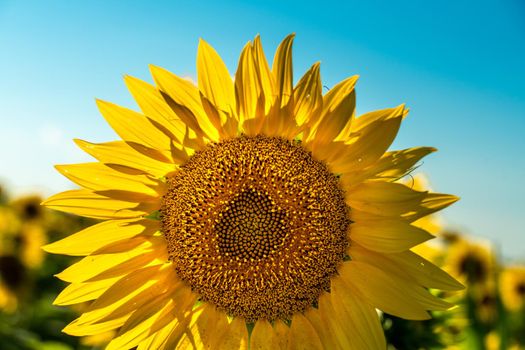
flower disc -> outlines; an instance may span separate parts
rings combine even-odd
[[[162,213],[162,228],[167,239],[169,256],[179,276],[202,296],[201,300],[211,302],[231,315],[244,317],[248,321],[263,319],[290,319],[293,314],[316,304],[320,293],[329,289],[331,276],[336,272],[337,264],[343,260],[348,243],[349,213],[338,180],[323,163],[317,161],[298,143],[280,138],[263,136],[241,137],[212,144],[196,154],[174,175],[168,179],[168,189],[163,198]]]

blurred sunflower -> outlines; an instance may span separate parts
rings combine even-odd
[[[3,235],[3,250],[6,254],[15,255],[19,258],[23,265],[28,268],[36,268],[41,265],[44,258],[44,253],[41,248],[47,241],[45,216],[44,209],[40,205],[42,197],[35,195],[21,197],[11,201],[6,209],[16,219],[12,219],[8,224],[10,228],[10,235]],[[2,254],[2,249],[0,249],[0,254]]]
[[[16,310],[16,309],[18,305],[18,300],[15,293],[12,292],[5,284],[1,283],[0,284],[0,311],[10,313]]]
[[[488,325],[493,325],[497,321],[498,315],[498,302],[497,287],[493,279],[492,279],[482,284],[473,286],[469,286],[470,289],[468,297],[471,301],[473,305],[469,306],[475,314],[477,319],[483,324]]]
[[[476,242],[468,241],[464,239],[458,239],[451,244],[449,252],[446,258],[445,267],[447,271],[457,278],[473,287],[481,285],[491,279],[493,275],[495,266],[495,257],[489,245]]]
[[[15,311],[19,302],[19,295],[23,288],[26,277],[26,269],[17,257],[13,255],[0,255],[0,310],[6,312],[10,313]]]
[[[105,221],[45,247],[48,252],[86,257],[56,276],[71,283],[54,301],[60,306],[94,300],[87,311],[63,330],[70,335],[86,336],[118,329],[107,349],[237,348],[268,349],[288,348],[337,349],[385,349],[386,343],[375,308],[408,319],[428,319],[427,310],[445,310],[452,306],[429,293],[426,288],[457,290],[463,287],[445,272],[408,250],[433,236],[410,223],[456,202],[456,196],[414,190],[396,181],[434,148],[424,147],[387,152],[407,111],[403,105],[355,117],[355,77],[349,77],[323,95],[319,63],[314,64],[294,87],[292,72],[292,34],[279,45],[270,70],[258,37],[243,48],[234,81],[218,54],[203,40],[199,45],[197,59],[198,87],[155,65],[151,69],[156,87],[132,77],[124,78],[142,113],[102,101],[97,102],[102,114],[123,140],[98,144],[77,140],[77,144],[99,162],[56,166],[61,173],[84,188],[55,195],[43,203],[48,207]]]
[[[44,210],[41,206],[42,198],[37,195],[30,195],[28,196],[21,197],[12,201],[10,205],[14,209],[18,216],[23,222],[32,221],[36,221],[43,220],[44,216]]]
[[[7,201],[7,195],[5,189],[0,184],[0,205],[4,205]]]
[[[525,303],[525,266],[512,266],[504,269],[500,274],[499,287],[502,300],[503,303],[506,308],[511,311],[517,311],[521,309]]]
[[[27,293],[28,270],[38,267],[41,263],[44,255],[41,246],[46,243],[44,230],[37,222],[29,220],[19,212],[19,205],[20,201],[8,201],[7,196],[4,201],[4,205],[0,206],[0,309],[10,313],[16,311],[21,298]],[[42,210],[39,205],[42,199],[38,198],[35,202],[38,211]]]

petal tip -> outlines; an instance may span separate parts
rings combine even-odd
[[[48,253],[53,253],[53,244],[51,243],[52,244],[48,244],[40,247],[42,250]]]

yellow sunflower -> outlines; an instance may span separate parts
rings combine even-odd
[[[0,281],[0,312],[3,312],[10,313],[15,311],[18,305],[18,299],[16,296],[16,294],[11,291],[5,284]]]
[[[7,255],[14,255],[22,262],[25,267],[32,269],[40,266],[44,257],[41,246],[47,243],[47,239],[43,209],[40,205],[42,198],[35,195],[31,195],[18,198],[8,203],[8,206],[0,208],[0,225],[0,256]]]
[[[5,255],[0,255],[0,311],[11,312],[16,310],[21,295],[24,291],[24,286],[27,279],[27,270],[17,255],[9,254]]]
[[[506,268],[501,272],[499,282],[499,287],[503,303],[508,310],[517,311],[521,309],[525,304],[525,266],[514,266]]]
[[[407,111],[403,105],[355,117],[355,76],[344,80],[323,95],[319,63],[314,64],[294,87],[292,72],[292,34],[279,45],[270,70],[258,36],[243,48],[234,81],[222,60],[210,45],[201,40],[197,56],[198,86],[159,67],[151,66],[155,86],[128,76],[125,80],[142,113],[99,100],[100,112],[123,140],[98,144],[77,140],[78,145],[98,162],[56,166],[60,172],[83,188],[64,192],[45,200],[45,206],[105,221],[44,247],[49,252],[85,257],[56,276],[71,284],[58,296],[54,304],[65,305],[93,300],[88,310],[63,330],[70,335],[83,336],[119,330],[107,349],[171,349],[175,348],[250,349],[382,349],[386,347],[376,309],[408,319],[428,319],[427,310],[445,310],[452,306],[429,293],[426,288],[454,290],[463,288],[452,277],[408,250],[433,236],[410,223],[456,202],[456,196],[418,191],[396,182],[434,148],[423,147],[387,152]]]
[[[453,242],[449,249],[449,253],[446,257],[445,265],[445,269],[450,272],[453,276],[466,283],[474,287],[487,283],[492,277],[495,270],[495,256],[490,245],[482,243],[469,241],[460,238]]]
[[[20,219],[24,222],[33,221],[44,221],[44,215],[43,208],[39,205],[42,201],[41,197],[37,195],[29,195],[22,197],[16,199],[11,202],[11,206],[17,214]]]

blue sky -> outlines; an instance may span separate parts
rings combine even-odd
[[[444,221],[466,233],[494,240],[508,259],[525,259],[525,187],[522,182],[525,177],[525,67],[525,5],[521,0],[436,2],[406,1],[283,2],[151,1],[0,1],[0,182],[17,194],[37,190],[47,195],[73,186],[52,169],[54,164],[89,161],[71,141],[74,137],[102,143],[117,138],[96,110],[94,97],[136,108],[121,79],[126,73],[149,81],[148,64],[153,63],[183,76],[195,77],[195,63],[198,38],[202,37],[215,47],[233,74],[241,47],[257,34],[261,35],[266,54],[271,58],[280,40],[293,31],[297,34],[294,46],[294,68],[297,79],[313,62],[320,61],[323,80],[328,87],[350,75],[359,74],[361,78],[357,86],[358,112],[394,106],[405,101],[411,109],[393,148],[431,145],[441,151],[428,157],[421,169],[430,175],[433,190],[457,194],[463,199],[443,213]]]

